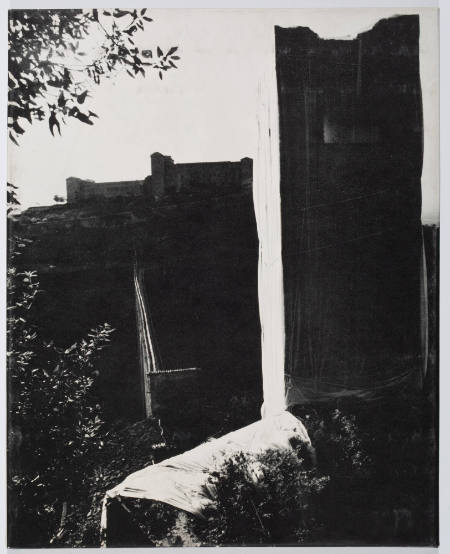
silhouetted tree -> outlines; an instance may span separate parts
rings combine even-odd
[[[96,114],[86,107],[91,83],[99,84],[103,78],[107,78],[122,67],[132,78],[139,74],[145,76],[146,67],[157,70],[161,79],[163,72],[176,67],[177,47],[172,47],[164,53],[159,46],[154,50],[141,50],[134,44],[137,31],[144,30],[146,23],[152,21],[144,9],[138,10],[114,9],[110,11],[93,9],[89,10],[74,9],[64,10],[13,10],[9,11],[8,32],[9,62],[8,69],[8,123],[10,139],[17,144],[17,138],[25,132],[24,121],[31,123],[35,120],[47,120],[52,136],[56,129],[61,135],[61,122],[66,123],[68,118],[73,117],[86,124],[92,125]],[[90,40],[100,38],[100,44],[90,44]]]

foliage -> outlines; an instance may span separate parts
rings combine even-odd
[[[144,10],[115,9],[111,10],[83,9],[53,10],[44,9],[34,10],[10,10],[8,24],[9,63],[8,68],[8,125],[10,139],[17,144],[18,137],[25,132],[23,125],[26,120],[30,124],[35,120],[47,120],[52,135],[57,131],[61,134],[61,122],[66,123],[69,117],[91,126],[97,114],[86,107],[91,83],[98,84],[117,70],[124,69],[132,78],[139,74],[145,76],[145,68],[157,70],[161,79],[165,71],[176,67],[175,61],[179,59],[176,46],[163,52],[159,46],[154,50],[140,50],[135,43],[135,36],[151,19]],[[100,44],[88,44],[94,39],[100,39]]]
[[[7,215],[12,218],[20,205],[17,195],[16,190],[17,192],[18,187],[8,182],[7,185]]]
[[[339,476],[339,478],[354,480],[366,474],[370,467],[371,461],[363,444],[363,434],[357,423],[355,414],[346,413],[339,408],[325,410],[321,412],[315,411],[308,413],[302,418],[317,452],[317,457],[321,470],[328,473],[332,472],[335,479]]]
[[[61,503],[77,493],[83,482],[84,476],[97,452],[103,448],[101,407],[96,400],[94,385],[97,374],[96,361],[101,350],[108,344],[112,330],[109,325],[105,324],[93,329],[86,338],[66,349],[41,341],[37,330],[29,319],[30,309],[39,290],[39,282],[35,271],[20,271],[10,265],[7,275],[8,295],[7,321],[8,345],[9,439],[9,481],[11,505],[15,506],[17,521],[27,522],[29,518],[49,533],[56,531]],[[18,242],[18,248],[26,245]]]
[[[149,501],[138,499],[131,499],[126,501],[127,507],[130,511],[132,520],[141,531],[151,545],[158,546],[163,546],[164,541],[167,540],[171,530],[175,525],[179,511],[172,506],[161,502]]]
[[[303,458],[298,451],[287,449],[273,449],[260,454],[251,454],[237,453],[226,458],[209,477],[208,487],[214,491],[215,502],[205,510],[205,521],[192,518],[191,523],[194,532],[204,544],[219,545],[294,544],[305,541],[319,524],[314,513],[314,505],[328,481],[327,477],[318,475],[314,469],[307,469]]]
[[[323,496],[323,503],[318,507],[320,514],[319,516],[324,525],[324,533],[321,540],[338,541],[342,539],[351,540],[362,526],[361,522],[357,525],[353,524],[360,515],[367,520],[367,495],[369,491],[367,486],[373,473],[373,462],[368,453],[368,447],[365,434],[358,422],[355,414],[336,408],[326,407],[322,409],[313,410],[310,408],[308,413],[304,415],[303,420],[316,451],[316,458],[319,471],[323,471],[330,475],[330,483]],[[347,517],[352,512],[352,518]]]
[[[104,447],[96,456],[96,463],[91,472],[86,473],[83,489],[83,496],[76,504],[72,505],[65,528],[65,533],[60,544],[75,547],[81,546],[96,547],[100,546],[100,519],[102,503],[106,491],[117,485],[130,474],[160,460],[170,455],[158,420],[150,418],[130,425],[117,424],[103,435]],[[138,510],[133,510],[134,516],[142,521],[142,516]],[[149,529],[145,533],[153,533],[155,530]]]
[[[351,544],[432,544],[435,518],[432,490],[435,469],[428,462],[434,458],[436,446],[433,440],[433,433],[428,430],[426,422],[430,408],[421,395],[397,392],[396,396],[371,403],[363,402],[352,402],[333,408],[328,405],[304,408],[299,410],[316,451],[317,469],[330,475],[330,482],[321,498],[318,515],[323,524],[323,529],[317,540],[336,545]],[[428,535],[428,542],[423,542]]]

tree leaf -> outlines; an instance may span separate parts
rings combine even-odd
[[[49,126],[52,136],[54,136],[54,127],[56,126],[57,130],[58,128],[59,135],[61,135],[60,126],[59,122],[58,121],[54,112],[52,112],[49,118]]]
[[[58,106],[61,107],[65,106],[66,102],[64,95],[62,90],[58,99]]]
[[[15,138],[12,134],[13,133],[9,132],[9,138],[13,141],[11,142],[15,143],[18,147],[19,145]]]
[[[118,9],[116,9],[113,14],[113,16],[118,18],[122,17],[126,15],[129,15],[129,12]]]
[[[89,118],[89,116],[81,112],[79,112],[74,116],[77,118],[82,122],[89,125],[93,125],[93,123]]]
[[[17,121],[17,120],[13,122],[12,127],[17,134],[22,134],[26,131],[22,128],[21,128]]]
[[[83,104],[87,96],[88,92],[86,89],[85,91],[81,93],[81,94],[77,96],[77,101],[79,104]]]

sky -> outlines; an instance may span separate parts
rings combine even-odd
[[[133,79],[124,73],[105,81],[99,86],[93,85],[89,108],[100,116],[91,127],[73,119],[67,126],[62,126],[62,136],[51,137],[46,121],[27,127],[18,147],[10,143],[8,154],[8,180],[19,186],[19,196],[23,207],[52,204],[54,195],[66,196],[65,179],[70,176],[93,179],[97,181],[142,179],[150,173],[150,153],[157,151],[172,156],[175,162],[238,160],[245,156],[256,158],[258,149],[258,86],[264,74],[274,70],[273,46],[274,26],[308,26],[324,38],[352,38],[360,32],[370,29],[380,18],[403,13],[419,13],[421,27],[420,56],[425,132],[422,182],[423,202],[422,220],[427,223],[439,222],[439,187],[438,40],[437,11],[428,8],[405,9],[249,9],[245,10],[163,9],[150,10],[148,14],[154,19],[138,37],[138,46],[145,48],[178,46],[180,58],[178,70],[168,71],[161,82],[156,72],[148,71],[146,78]]]

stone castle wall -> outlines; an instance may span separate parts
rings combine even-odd
[[[67,195],[67,203],[76,203],[91,199],[100,198],[135,197],[143,196],[143,181],[128,181],[106,182],[97,183],[91,180],[85,180],[74,177],[70,177],[66,179]]]
[[[72,204],[94,199],[107,199],[123,197],[146,197],[157,201],[170,194],[197,192],[212,192],[216,190],[224,190],[237,189],[251,185],[253,160],[249,158],[244,158],[237,162],[208,162],[175,164],[171,157],[156,152],[151,155],[151,175],[147,176],[144,180],[108,182],[97,183],[91,180],[70,177],[66,179],[67,195],[67,203]]]

